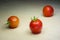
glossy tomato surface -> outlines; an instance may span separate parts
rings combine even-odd
[[[52,6],[50,5],[46,5],[43,9],[43,15],[46,17],[50,17],[54,15],[54,10]]]
[[[9,24],[9,28],[16,28],[18,26],[19,22],[19,18],[16,16],[10,16],[8,19]]]
[[[33,19],[30,23],[30,28],[33,34],[39,34],[41,32],[42,28],[42,22],[38,19],[34,21]]]

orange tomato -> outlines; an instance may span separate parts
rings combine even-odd
[[[19,18],[16,16],[11,16],[8,18],[9,28],[13,28],[11,29],[18,27],[19,23]]]

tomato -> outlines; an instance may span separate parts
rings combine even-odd
[[[41,33],[42,28],[42,24],[41,20],[38,19],[34,17],[34,18],[35,19],[31,20],[30,25],[30,30],[31,30],[33,34],[37,34]]]
[[[11,28],[12,29],[17,27],[19,23],[19,18],[16,16],[10,16],[8,19],[9,28]]]
[[[45,17],[49,17],[53,16],[54,12],[54,10],[52,6],[48,5],[46,5],[43,9],[43,14]]]

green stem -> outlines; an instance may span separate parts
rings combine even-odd
[[[34,15],[34,20],[36,20],[35,16]]]
[[[6,24],[8,24],[9,26],[10,22],[8,20]]]
[[[37,19],[34,15],[33,19],[31,16],[31,20],[36,21]]]

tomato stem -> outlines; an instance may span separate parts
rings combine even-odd
[[[36,20],[35,16],[34,15],[34,20]]]
[[[31,16],[31,20],[36,21],[37,19],[34,15],[33,19]]]
[[[6,24],[8,24],[9,26],[10,22],[8,20]]]
[[[33,19],[31,16],[31,20],[36,21],[37,19],[34,15]]]

